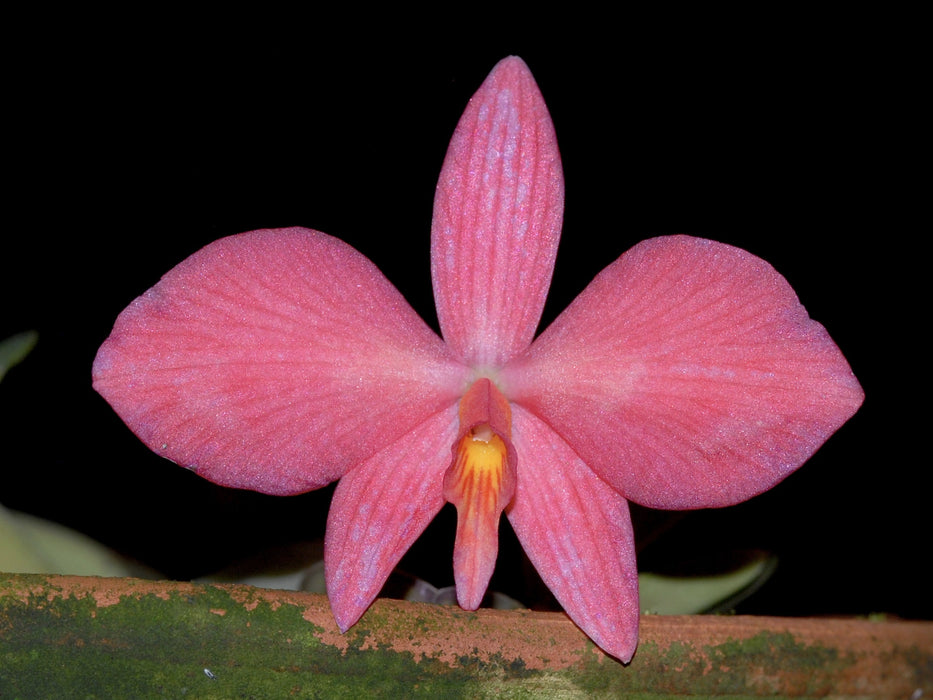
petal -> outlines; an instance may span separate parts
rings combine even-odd
[[[787,282],[766,262],[738,248],[682,235],[642,241],[601,273],[519,360],[503,370],[499,378],[508,398],[521,403],[549,423],[597,473],[629,499],[652,507],[676,509],[721,506],[739,502],[771,487],[809,458],[859,407],[864,395],[848,364],[823,327],[810,319]]]
[[[637,573],[632,526],[626,501],[590,470],[555,432],[529,412],[514,405],[513,436],[521,462],[515,499],[507,512],[510,521],[527,554],[544,581],[573,621],[602,649],[625,662],[631,659],[637,643],[639,614]]]
[[[431,256],[434,291],[441,329],[445,339],[465,362],[474,366],[499,366],[530,343],[539,322],[553,270],[563,211],[563,177],[554,129],[543,98],[527,66],[517,56],[500,61],[470,101],[450,143],[435,195]]]
[[[325,544],[325,573],[329,599],[338,625],[344,632],[356,622],[378,594],[390,573],[408,549],[443,506],[442,485],[444,471],[450,460],[450,446],[456,438],[458,423],[456,406],[437,414],[342,478],[335,491],[328,517]]]
[[[369,260],[337,239],[305,228],[248,232],[216,241],[181,263],[119,316],[112,333],[99,351],[93,367],[94,386],[141,439],[156,452],[220,484],[278,494],[305,492],[334,480],[430,416],[455,402],[465,383],[465,368],[451,360],[445,347]]]

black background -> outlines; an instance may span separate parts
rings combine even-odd
[[[118,313],[180,260],[220,236],[257,228],[303,225],[341,237],[374,261],[435,328],[428,246],[434,186],[450,135],[469,97],[498,59],[516,53],[528,62],[549,104],[561,147],[567,189],[564,234],[543,324],[554,318],[598,271],[639,240],[660,233],[687,232],[738,245],[766,259],[787,277],[812,316],[824,324],[843,351],[868,394],[863,408],[805,466],[771,491],[740,506],[672,518],[673,529],[648,544],[657,516],[635,510],[645,567],[662,568],[686,556],[707,560],[734,549],[760,548],[780,556],[777,574],[739,612],[798,615],[890,613],[907,617],[931,617],[922,575],[928,556],[929,455],[921,451],[920,410],[912,401],[927,394],[913,355],[917,340],[898,314],[920,304],[902,286],[918,256],[912,227],[899,219],[914,196],[899,159],[911,160],[903,116],[911,111],[894,79],[910,57],[876,45],[881,28],[791,22],[779,32],[753,21],[712,35],[686,20],[675,30],[666,23],[628,28],[610,41],[592,42],[565,29],[464,41],[356,37],[323,43],[331,29],[288,26],[231,32],[210,24],[191,32],[128,21],[116,32],[78,30],[26,41],[9,64],[7,224],[0,253],[0,336],[35,327],[41,338],[32,355],[0,383],[2,503],[70,525],[174,577],[196,576],[273,544],[321,537],[331,489],[287,499],[219,488],[149,453],[90,387],[90,363]],[[441,586],[449,583],[454,519],[446,509],[404,563]],[[506,527],[495,586],[509,591],[516,547]]]

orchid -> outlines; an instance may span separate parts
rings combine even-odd
[[[548,328],[535,337],[552,274],[563,214],[563,177],[555,132],[541,93],[522,59],[501,60],[472,99],[455,130],[437,185],[431,234],[432,279],[442,339],[426,325],[370,260],[346,244],[319,231],[297,228],[253,231],[220,239],[187,258],[121,313],[93,363],[94,387],[150,449],[218,484],[279,495],[299,494],[338,480],[327,523],[325,546],[326,587],[337,625],[344,632],[361,617],[407,549],[448,501],[458,509],[453,568],[459,604],[469,610],[479,606],[495,565],[500,517],[504,511],[532,563],[572,620],[603,650],[627,663],[636,649],[639,615],[636,562],[628,500],[655,508],[690,509],[737,504],[773,486],[802,464],[858,409],[864,395],[847,362],[822,326],[810,319],[785,279],[763,260],[730,245],[688,236],[663,236],[641,242],[608,266]]]

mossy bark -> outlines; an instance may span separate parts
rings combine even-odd
[[[455,608],[380,599],[345,636],[336,627],[324,596],[243,586],[43,575],[0,574],[0,698],[231,697],[468,697],[523,698],[715,696],[742,697],[910,697],[917,692],[933,694],[933,622],[923,622],[700,616],[644,616],[640,646],[632,663],[626,666],[600,652],[563,614],[486,610],[471,613]]]

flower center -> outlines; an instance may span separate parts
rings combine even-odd
[[[479,517],[493,512],[497,524],[500,510],[505,506],[497,508],[500,499],[503,474],[507,459],[507,450],[504,440],[494,433],[489,425],[484,423],[474,427],[462,438],[455,450],[454,460],[445,480],[445,496],[458,507],[458,518],[471,519],[474,514]]]
[[[454,552],[454,569],[459,604],[466,609],[477,609],[482,599],[494,568],[498,547],[498,526],[501,513],[514,496],[516,459],[511,442],[511,412],[508,402],[491,381],[485,378],[476,381],[460,401],[460,435],[453,447],[453,460],[444,478],[444,497],[457,507],[458,521]]]

